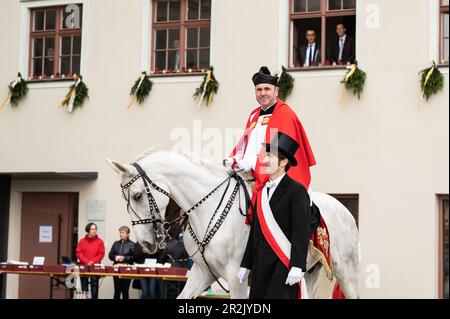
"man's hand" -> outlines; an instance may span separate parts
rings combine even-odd
[[[235,159],[233,158],[227,158],[223,160],[223,166],[224,166],[229,169],[233,169],[233,164],[235,163]]]
[[[242,284],[244,280],[246,280],[248,276],[250,270],[246,268],[242,267],[240,267],[239,271],[237,275],[237,276],[239,279],[240,284]]]
[[[244,172],[251,171],[252,169],[252,165],[247,161],[243,159],[239,160],[241,161],[238,161],[236,166],[238,169],[239,170],[243,170]]]
[[[292,267],[289,273],[287,278],[286,283],[287,284],[291,286],[296,284],[303,278],[304,274],[304,273],[301,268],[293,267]]]

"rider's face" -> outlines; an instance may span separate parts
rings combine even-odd
[[[255,90],[256,98],[257,100],[264,109],[270,106],[274,103],[277,98],[278,94],[278,87],[275,86],[270,84],[263,83],[261,84],[256,85]]]

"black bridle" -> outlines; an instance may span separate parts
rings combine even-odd
[[[170,194],[155,183],[149,178],[147,174],[137,162],[130,164],[136,168],[138,174],[125,184],[121,184],[122,194],[126,202],[128,214],[136,216],[137,220],[132,220],[132,226],[148,224],[153,224],[154,231],[157,236],[157,247],[163,250],[166,246],[166,242],[171,226],[186,218],[193,211],[205,202],[214,193],[223,185],[228,182],[220,201],[208,224],[205,234],[201,242],[188,222],[188,231],[198,247],[197,251],[188,258],[192,258],[197,252],[200,252],[203,260],[211,273],[220,286],[227,292],[229,291],[224,288],[212,270],[205,258],[204,252],[206,247],[223,223],[233,204],[240,187],[243,187],[246,203],[245,213],[241,208],[239,199],[239,208],[240,214],[249,220],[248,208],[253,209],[250,197],[246,187],[245,182],[250,182],[254,180],[244,180],[237,172],[233,170],[229,172],[229,176],[189,209],[180,216],[169,222],[162,221],[160,214],[160,210],[152,194],[150,186],[159,192],[170,198]],[[131,205],[131,195],[130,186],[140,179],[143,181],[148,201],[150,212],[150,218],[142,219],[133,208]],[[236,184],[223,210],[218,219],[211,229],[209,228],[218,212],[230,185],[231,179],[236,179]],[[162,226],[158,227],[158,224],[162,224]]]

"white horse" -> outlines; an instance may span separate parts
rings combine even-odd
[[[240,284],[237,276],[249,233],[249,226],[245,224],[245,218],[239,211],[239,198],[241,207],[245,207],[245,197],[242,189],[237,197],[223,223],[204,250],[204,255],[211,270],[209,270],[202,258],[197,245],[186,229],[184,236],[185,249],[194,261],[185,286],[178,298],[196,298],[215,281],[214,276],[224,278],[228,284],[231,298],[248,298],[248,281]],[[165,210],[169,202],[167,194],[186,212],[228,177],[229,170],[218,164],[203,160],[197,160],[190,156],[152,148],[136,160],[154,184],[148,188],[160,212],[160,219],[164,222]],[[334,274],[347,298],[358,298],[358,280],[359,246],[358,233],[355,221],[352,215],[339,201],[324,193],[314,192],[311,195],[313,201],[319,208],[322,216],[328,228],[331,246],[330,250]],[[123,185],[130,184],[125,196],[129,196],[129,204],[133,210],[130,214],[131,220],[148,220],[152,217],[147,194],[142,178],[136,178],[138,172],[133,165],[119,163],[106,159],[119,174]],[[193,231],[201,241],[208,230],[208,225],[217,206],[225,190],[225,185],[222,186],[189,214],[189,221]],[[148,252],[157,250],[158,240],[153,223],[134,223],[133,227],[138,242],[144,247],[144,251]],[[304,275],[310,297],[321,265],[308,253],[307,266],[308,272]],[[236,182],[233,178],[215,220],[219,216],[232,192]],[[247,188],[251,195],[251,186]]]

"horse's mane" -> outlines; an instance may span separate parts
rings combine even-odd
[[[172,153],[177,154],[185,158],[198,167],[206,169],[212,173],[219,174],[227,173],[227,169],[221,165],[210,160],[205,159],[199,156],[195,153],[188,151],[172,151]],[[141,154],[136,157],[135,162],[137,162],[149,156],[158,152],[166,152],[170,153],[171,151],[165,150],[159,146],[155,146],[148,149]]]
[[[180,152],[179,154],[187,159],[195,165],[208,170],[209,171],[213,173],[219,174],[222,173],[222,174],[227,172],[227,169],[223,166],[216,163],[210,160],[205,159],[199,156],[195,153],[188,151],[183,151],[185,152]]]

